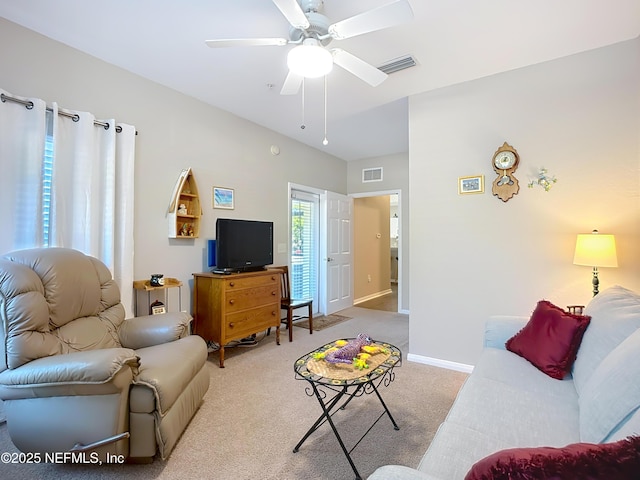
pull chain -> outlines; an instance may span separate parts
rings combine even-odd
[[[302,83],[302,111],[302,118],[301,129],[305,129],[306,128],[305,121],[305,79],[303,76]]]
[[[325,75],[324,78],[324,138],[322,142],[325,146],[329,144],[327,137],[327,80],[327,75]]]

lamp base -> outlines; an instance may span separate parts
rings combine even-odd
[[[597,267],[593,267],[593,277],[592,281],[593,287],[593,296],[595,297],[599,292],[599,286],[598,271]]]

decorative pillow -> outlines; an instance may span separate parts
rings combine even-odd
[[[555,480],[636,480],[640,471],[640,437],[632,436],[614,443],[600,444],[578,443],[559,448],[550,447],[518,448],[503,450],[488,456],[474,464],[463,480],[530,480],[534,479]]]
[[[514,336],[507,341],[505,345],[507,349],[524,358],[550,377],[561,380],[569,372],[574,361],[584,333],[590,322],[590,316],[571,314],[545,300],[540,300],[537,305],[527,325]]]

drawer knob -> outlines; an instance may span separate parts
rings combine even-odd
[[[275,296],[276,294],[276,292],[274,291],[272,291],[272,296]]]
[[[235,300],[234,299],[230,299],[229,302],[229,304],[233,305],[235,302]]]
[[[276,312],[274,311],[272,311],[272,316],[276,316]]]
[[[235,285],[235,282],[232,281],[228,284],[232,287],[236,286]]]
[[[229,325],[230,328],[233,328],[234,327],[234,323],[232,322],[230,322]]]

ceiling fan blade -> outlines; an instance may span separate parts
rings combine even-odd
[[[287,44],[289,40],[282,38],[246,38],[244,39],[222,39],[206,40],[205,43],[212,48],[234,47],[257,46],[283,46]]]
[[[274,3],[292,26],[297,29],[305,30],[309,28],[310,24],[304,12],[296,0],[272,0]]]
[[[282,88],[280,94],[283,95],[295,95],[299,90],[303,80],[303,76],[294,73],[290,71],[289,72],[285,80]]]
[[[333,57],[334,63],[371,85],[375,87],[382,83],[388,76],[388,75],[377,68],[362,60],[354,55],[339,48],[336,48],[331,50]]]
[[[344,39],[382,29],[406,23],[413,19],[413,12],[410,5],[407,0],[396,0],[396,1],[362,13],[330,25],[328,29],[329,34],[335,39]]]

